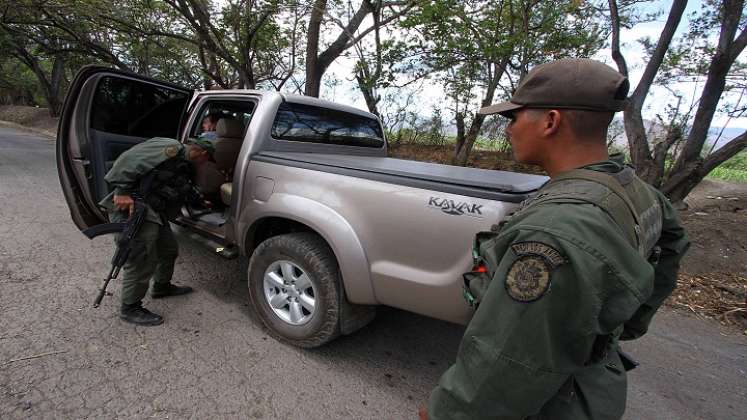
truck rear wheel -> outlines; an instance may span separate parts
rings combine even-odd
[[[249,293],[254,309],[273,337],[293,345],[307,348],[318,347],[336,338],[340,332],[340,288],[338,264],[333,253],[326,243],[316,234],[303,232],[280,235],[267,239],[258,246],[251,257],[248,270],[248,285]]]

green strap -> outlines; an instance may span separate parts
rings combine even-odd
[[[609,174],[585,169],[577,169],[559,175],[551,179],[551,183],[555,181],[575,179],[581,179],[598,183],[608,188],[614,193],[625,203],[634,219],[636,225],[640,226],[641,224],[634,205],[628,196],[626,191],[619,181]]]
[[[642,248],[643,244],[640,237],[640,232],[641,224],[639,216],[625,189],[615,177],[605,173],[584,169],[576,169],[561,174],[554,177],[550,180],[550,184],[568,180],[583,180],[596,183],[605,187],[617,196],[625,205],[630,212],[618,212],[599,203],[587,200],[581,197],[572,197],[576,199],[589,202],[605,209],[620,226],[624,228],[632,226],[633,235],[630,236],[633,245],[642,253],[644,252]],[[625,223],[619,223],[622,221],[614,215],[616,214],[625,219]],[[623,170],[633,170],[627,168]],[[551,197],[548,201],[552,201]]]

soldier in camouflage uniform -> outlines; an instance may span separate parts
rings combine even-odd
[[[141,192],[147,179],[148,191],[143,198],[148,205],[146,219],[137,234],[127,261],[123,267],[120,316],[124,321],[140,325],[160,325],[164,319],[142,307],[142,301],[149,287],[149,280],[153,279],[152,299],[191,293],[193,288],[171,284],[175,260],[178,255],[178,245],[168,222],[177,215],[187,196],[195,192],[191,182],[193,167],[208,162],[214,150],[214,146],[206,140],[196,139],[186,146],[174,139],[162,138],[153,138],[137,145],[120,155],[104,179],[114,190],[98,204],[107,209],[111,222],[124,222],[132,212],[134,205],[132,194]]]
[[[507,131],[516,161],[542,166],[551,180],[492,232],[480,233],[476,240],[476,263],[481,269],[465,274],[465,296],[477,309],[463,336],[456,362],[444,374],[430,396],[428,407],[420,412],[421,419],[621,419],[626,405],[626,373],[635,363],[620,353],[619,341],[637,338],[645,333],[654,314],[675,287],[679,263],[690,243],[668,199],[636,176],[631,168],[609,159],[605,134],[615,112],[622,110],[628,89],[628,79],[604,64],[589,59],[564,59],[535,67],[523,80],[510,101],[481,109],[482,114],[500,114],[511,119]]]

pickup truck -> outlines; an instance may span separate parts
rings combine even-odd
[[[350,334],[374,318],[376,305],[386,305],[456,323],[466,323],[473,312],[462,296],[463,274],[473,268],[471,249],[476,232],[489,230],[546,181],[542,176],[459,167],[389,158],[382,124],[373,114],[348,106],[314,98],[269,91],[245,90],[214,90],[197,92],[180,86],[104,67],[90,66],[79,70],[67,95],[58,130],[56,155],[60,182],[75,225],[82,230],[107,221],[107,215],[95,204],[110,191],[103,178],[115,159],[129,147],[153,137],[170,137],[182,141],[203,135],[215,141],[216,151],[211,173],[196,174],[197,186],[214,194],[216,204],[209,212],[185,212],[173,222],[216,244],[211,251],[229,258],[241,255],[249,259],[246,275],[251,305],[274,338],[302,347],[317,347],[342,334]],[[211,123],[218,123],[216,132],[209,131]]]

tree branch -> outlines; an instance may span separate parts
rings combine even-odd
[[[734,41],[732,45],[732,49],[731,53],[730,60],[733,63],[743,51],[747,45],[747,29],[744,29]]]
[[[616,0],[609,0],[612,31],[611,50],[613,59],[616,63],[619,71],[626,77],[629,75],[626,61],[620,50],[620,29],[621,25],[620,21],[618,8]]]
[[[351,47],[367,36],[372,31],[376,30],[377,26],[376,23],[370,27],[362,31],[356,36],[352,37],[352,34],[350,40],[344,48],[343,50],[347,49]],[[382,27],[405,14],[414,7],[414,4],[410,4],[404,8],[382,20],[378,23],[378,27]]]
[[[687,4],[687,0],[674,0],[667,20],[665,26],[657,43],[656,47],[647,64],[643,74],[635,90],[631,96],[632,105],[636,110],[640,111],[652,84],[659,70],[679,24]]]
[[[721,164],[729,159],[747,147],[747,130],[711,154],[706,158],[703,164],[703,170],[706,174],[710,172]]]

